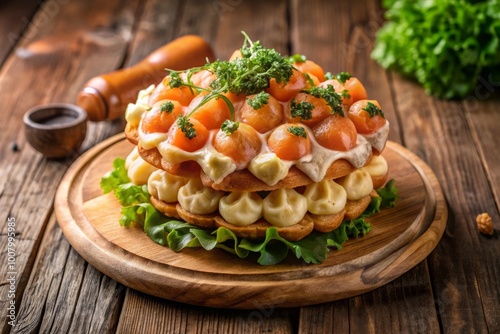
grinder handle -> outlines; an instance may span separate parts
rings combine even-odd
[[[124,114],[127,104],[135,101],[140,90],[152,84],[158,84],[167,75],[166,68],[174,70],[184,70],[192,67],[204,65],[207,60],[214,61],[214,55],[208,43],[199,36],[187,35],[172,41],[156,50],[143,60],[134,66],[94,77],[87,82],[77,98],[77,104],[87,112],[89,120],[96,122],[108,119],[115,119]]]

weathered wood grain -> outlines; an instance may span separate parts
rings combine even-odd
[[[219,5],[214,7],[217,14],[218,19],[216,27],[217,36],[214,42],[214,47],[220,59],[228,59],[234,51],[240,48],[243,45],[244,37],[241,32],[246,32],[253,41],[259,40],[263,45],[270,48],[274,48],[279,52],[286,56],[290,52],[288,43],[289,37],[288,33],[289,24],[287,18],[288,5],[287,1],[251,1],[247,0],[231,1],[226,1],[213,2]]]
[[[199,307],[194,307],[145,295],[129,288],[126,295],[125,304],[129,309],[127,317],[121,317],[117,332],[118,333],[204,333],[293,333],[293,321],[290,317],[291,313],[286,309],[277,309],[265,306],[251,310],[214,309]]]
[[[497,208],[500,208],[500,167],[500,148],[498,144],[498,139],[496,134],[497,128],[500,123],[500,114],[498,111],[498,105],[500,102],[500,82],[491,74],[481,77],[485,80],[478,84],[478,88],[461,104],[464,108],[467,121],[470,127],[470,131],[485,170]],[[500,225],[496,225],[496,231],[500,230]]]
[[[23,5],[21,7],[16,1],[10,0],[12,1],[2,1],[0,4],[0,45],[2,46],[0,49],[0,67],[9,54],[15,47],[23,34],[26,30],[32,18],[38,7],[38,1],[36,0],[23,1]]]
[[[65,170],[80,152],[74,154],[66,160],[45,160],[24,142],[22,127],[22,115],[29,108],[38,104],[54,101],[73,102],[77,92],[87,78],[106,69],[111,70],[120,65],[132,28],[137,2],[110,1],[105,4],[94,2],[63,2],[46,1],[33,19],[30,27],[14,53],[7,59],[0,74],[0,91],[6,112],[1,113],[0,124],[1,155],[0,172],[3,176],[0,181],[1,230],[0,247],[5,250],[7,244],[6,229],[7,217],[15,217],[17,224],[17,251],[19,255],[16,260],[17,278],[16,305],[19,311],[39,306],[47,311],[54,311],[58,301],[65,299],[63,295],[58,295],[58,290],[40,290],[51,293],[42,298],[21,303],[25,286],[30,275],[41,237],[52,211],[52,201],[57,185]],[[62,318],[48,312],[43,314],[44,319],[28,316],[18,319],[24,323],[24,328],[69,328],[71,318]],[[83,275],[85,266],[78,266],[79,261],[85,263],[70,248],[52,249],[53,245],[45,243],[54,253],[56,259],[68,258],[75,267],[68,268],[68,275],[75,275],[75,284]],[[113,134],[121,128],[111,124],[91,127],[88,143]],[[1,285],[0,290],[0,307],[5,310],[7,303],[7,285]],[[50,283],[51,277],[36,276],[28,285],[28,291],[46,280]],[[1,257],[2,284],[5,277],[6,257]],[[46,272],[57,275],[47,267],[55,264],[44,262],[40,264]],[[9,143],[17,142],[19,152],[12,150]],[[3,318],[2,331],[8,330],[7,319]],[[70,293],[78,293],[80,284],[76,284]]]
[[[500,324],[500,314],[498,310],[500,297],[498,284],[493,283],[500,273],[500,264],[498,257],[500,246],[496,237],[489,237],[479,234],[475,220],[476,215],[482,212],[489,212],[495,222],[499,220],[498,210],[492,194],[491,186],[484,171],[483,162],[477,151],[463,107],[457,103],[436,100],[428,96],[414,84],[394,75],[393,86],[397,108],[404,128],[404,143],[430,164],[440,180],[449,204],[452,210],[445,234],[441,242],[428,259],[429,266],[439,319],[443,330],[450,333],[468,331],[481,332],[498,331]],[[483,104],[479,104],[479,108],[483,109]]]

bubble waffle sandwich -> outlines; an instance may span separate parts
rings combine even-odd
[[[126,137],[136,148],[126,160],[129,178],[136,184],[146,184],[154,207],[167,216],[183,220],[190,224],[205,228],[225,227],[241,238],[263,238],[270,227],[275,227],[280,236],[290,241],[300,240],[315,230],[325,233],[334,230],[344,221],[358,217],[370,203],[374,190],[386,184],[388,169],[387,163],[381,155],[388,137],[389,125],[377,101],[369,100],[365,89],[359,80],[344,72],[336,75],[326,74],[320,66],[302,56],[282,57],[277,51],[263,47],[259,42],[252,42],[247,35],[241,49],[234,52],[229,61],[217,61],[184,71],[172,71],[156,86],[149,87],[140,92],[136,103],[129,105],[126,112]]]

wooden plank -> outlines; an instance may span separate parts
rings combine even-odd
[[[324,67],[325,71],[337,72],[346,71],[359,78],[365,86],[370,98],[377,99],[381,104],[385,114],[391,125],[390,140],[402,142],[398,115],[395,110],[389,78],[383,69],[370,59],[375,33],[382,23],[382,13],[376,1],[365,1],[361,0],[348,2],[338,1],[325,2],[319,1],[305,3],[298,1],[292,1],[291,21],[292,25],[292,53],[304,53],[312,60]],[[353,332],[386,332],[417,331],[420,327],[431,333],[440,330],[426,265],[422,263],[398,279],[372,292],[350,299],[348,303],[341,301],[330,304],[302,308],[299,332],[310,333],[325,330],[323,326],[337,330],[337,323]],[[410,296],[411,303],[404,297],[411,291],[420,291],[416,296]],[[305,321],[311,317],[324,319],[322,321]],[[338,319],[348,315],[349,321]]]
[[[128,289],[124,305],[127,307],[127,316],[122,316],[118,327],[117,333],[203,333],[293,333],[292,322],[289,318],[290,314],[287,309],[277,309],[267,306],[252,310],[215,309],[190,306],[145,295],[132,289]]]
[[[497,130],[497,125],[500,124],[500,114],[498,111],[500,83],[491,74],[483,76],[474,93],[467,98],[463,104],[466,113],[467,121],[470,126],[471,134],[481,158],[497,207],[500,207],[500,170],[498,167],[500,164],[500,139],[496,136]],[[496,225],[496,230],[500,229],[500,225]]]
[[[429,306],[428,295],[432,295],[431,287],[427,278],[428,270],[424,261],[422,263],[396,281],[374,291],[360,296],[328,304],[302,308],[300,314],[299,333],[330,333],[334,332],[345,333],[349,332],[356,333],[439,333],[439,326],[436,319],[436,313],[431,309],[430,314],[422,314]],[[412,308],[413,312],[404,311]]]
[[[178,15],[180,8],[180,0],[174,1],[149,1],[144,4],[139,22],[129,49],[128,56],[124,66],[130,66],[137,63],[149,55],[150,52],[164,45],[178,36],[172,28],[178,26]]]
[[[51,333],[74,332],[75,327],[80,333],[107,333],[117,326],[117,319],[116,309],[121,305],[120,300],[124,288],[120,285],[99,273],[88,265],[71,247],[64,237],[53,216],[49,223],[29,282],[23,296],[23,301],[17,315],[17,324],[12,329],[11,333],[31,333],[37,331],[43,333]],[[86,303],[90,299],[93,303]]]
[[[0,75],[0,90],[7,112],[0,115],[0,139],[2,143],[17,142],[20,152],[13,151],[9,145],[2,145],[1,152],[0,171],[3,176],[0,181],[1,230],[6,231],[7,217],[13,217],[17,220],[18,255],[16,265],[18,270],[16,300],[16,307],[26,310],[39,304],[43,307],[54,301],[44,298],[37,300],[29,299],[21,304],[21,297],[31,272],[35,255],[38,250],[40,239],[52,210],[52,199],[61,176],[79,152],[65,160],[45,160],[24,142],[22,127],[22,115],[29,108],[37,104],[55,101],[73,102],[77,92],[88,77],[107,69],[112,70],[121,64],[133,23],[137,2],[110,1],[105,4],[94,2],[75,2],[60,4],[51,19],[37,25],[35,30],[20,42],[16,52],[6,62]],[[115,133],[124,126],[117,122],[90,126],[87,147],[95,141]],[[73,263],[79,263],[75,253],[64,247],[60,249],[54,248],[56,259],[70,258]],[[53,326],[43,328],[69,328],[65,320],[54,315],[44,314],[49,320],[52,315]],[[41,319],[31,318],[25,313],[26,318],[20,318],[27,329],[42,325]],[[31,23],[39,22],[54,3],[47,0]],[[86,266],[76,266],[76,271],[67,274],[76,276],[75,282],[81,281]],[[4,309],[9,301],[5,298],[7,285],[1,285],[0,290],[1,295],[0,306]],[[49,278],[35,275],[36,279],[29,282],[27,289],[31,289]],[[0,241],[1,248],[6,250],[7,240],[6,234],[1,234]],[[6,258],[2,257],[2,274],[6,267]],[[8,330],[5,318],[1,330]],[[41,266],[51,266],[55,264],[44,262]],[[50,244],[44,243],[45,247],[54,247]],[[78,285],[74,291],[78,293]]]
[[[69,333],[115,333],[118,324],[118,320],[125,294],[125,287],[115,281],[104,275],[93,267],[87,264],[87,266],[76,303],[75,311],[71,323]]]
[[[234,51],[242,46],[244,39],[241,31],[245,31],[253,41],[259,40],[265,47],[274,48],[279,52],[285,55],[289,54],[288,43],[289,37],[287,15],[288,6],[287,1],[241,1],[221,1],[213,2],[219,5],[216,11],[218,18],[218,22],[216,31],[217,37],[214,43],[214,48],[216,53],[220,59],[228,59]]]
[[[405,129],[404,142],[412,150],[429,162],[441,182],[449,204],[453,211],[443,238],[438,246],[428,259],[429,268],[436,300],[436,304],[443,330],[450,333],[467,331],[482,332],[499,330],[500,318],[498,311],[498,303],[500,292],[496,279],[500,273],[500,264],[498,257],[500,246],[496,239],[478,234],[475,218],[478,213],[489,212],[495,222],[500,219],[483,163],[477,151],[463,107],[455,102],[441,101],[427,96],[422,89],[394,74],[393,88],[398,111]]]
[[[2,65],[10,53],[15,47],[28,26],[39,5],[39,1],[35,0],[23,1],[21,4],[20,2],[11,0],[12,1],[2,1],[0,4],[0,44],[3,48],[0,48],[0,66]]]

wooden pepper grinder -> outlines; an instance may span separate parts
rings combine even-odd
[[[124,114],[127,104],[136,100],[138,92],[152,84],[157,84],[169,73],[164,69],[182,70],[205,64],[207,60],[214,61],[214,55],[208,43],[199,36],[187,35],[174,40],[153,52],[146,58],[134,66],[98,76],[89,80],[77,97],[77,104],[87,112],[89,120],[96,122],[108,119],[115,119]]]

